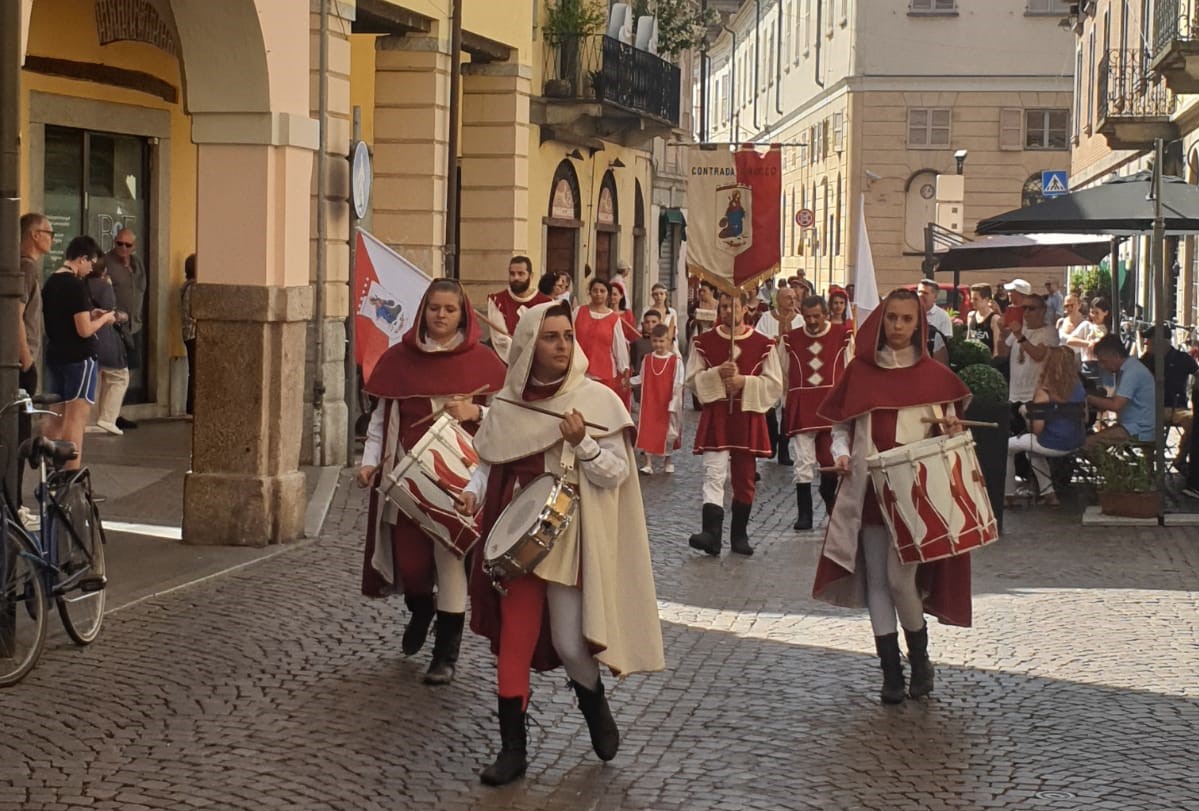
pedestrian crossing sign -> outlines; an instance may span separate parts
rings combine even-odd
[[[1042,171],[1042,197],[1049,198],[1065,195],[1069,192],[1068,179],[1067,171],[1062,170]]]

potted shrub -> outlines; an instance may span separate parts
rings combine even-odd
[[[543,33],[546,44],[557,51],[557,71],[545,78],[544,93],[547,97],[562,98],[572,98],[576,96],[580,79],[580,59],[587,37],[603,33],[607,20],[607,4],[596,0],[556,0],[547,5]]]
[[[951,369],[958,373],[967,366],[978,364],[990,365],[992,354],[989,348],[981,342],[973,339],[954,337],[947,342],[947,349],[949,357],[949,365]]]
[[[1001,533],[1003,525],[1004,491],[1005,485],[1011,410],[1008,400],[1008,386],[1002,375],[984,360],[966,365],[957,374],[974,395],[962,418],[998,424],[998,428],[971,428],[977,454],[987,487],[989,499]],[[963,341],[962,345],[977,344],[988,361],[990,353],[984,345],[976,341]],[[967,347],[959,352],[976,351]]]
[[[1161,510],[1161,493],[1157,491],[1151,463],[1146,453],[1137,453],[1129,444],[1121,444],[1099,449],[1092,457],[1098,479],[1098,496],[1101,511],[1104,515],[1137,518],[1156,518]]]

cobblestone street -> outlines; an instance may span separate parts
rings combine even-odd
[[[765,462],[751,533],[758,552],[750,559],[704,558],[685,546],[699,519],[697,459],[681,453],[676,476],[643,477],[669,670],[608,685],[624,741],[617,759],[604,766],[591,753],[584,724],[561,672],[534,678],[529,777],[501,790],[486,789],[476,777],[498,748],[491,658],[479,638],[468,635],[457,680],[447,688],[421,685],[428,652],[406,660],[399,651],[403,601],[370,602],[357,594],[365,496],[344,477],[321,538],[222,576],[111,613],[99,643],[80,652],[57,632],[35,672],[20,686],[0,692],[0,809],[442,809],[932,809],[1140,809],[1162,811],[1199,810],[1199,786],[1193,776],[1199,709],[1197,630],[1199,546],[1193,529],[1083,529],[1068,508],[1009,511],[1004,540],[975,557],[975,628],[930,628],[939,681],[932,699],[884,709],[877,701],[879,675],[866,615],[820,605],[808,597],[821,535],[795,532],[790,470]]]

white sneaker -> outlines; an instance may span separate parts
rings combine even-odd
[[[23,527],[28,530],[32,531],[36,531],[40,529],[40,519],[38,515],[27,508],[22,506],[18,508],[18,517]]]
[[[118,427],[114,422],[97,421],[97,426],[107,432],[118,436],[123,435],[124,431]]]
[[[652,475],[654,471],[650,464],[647,464],[638,469],[640,473],[648,475]]]
[[[666,461],[664,468],[664,473],[671,474],[675,473],[675,468],[672,461]]]

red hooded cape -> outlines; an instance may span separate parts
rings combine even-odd
[[[911,367],[888,369],[879,366],[876,353],[883,340],[883,317],[890,295],[867,318],[858,334],[854,359],[818,410],[819,415],[836,423],[850,422],[859,416],[872,411],[872,437],[881,451],[894,447],[897,409],[924,405],[956,403],[960,415],[970,397],[969,390],[950,369],[927,355],[927,322],[923,308],[918,305],[917,362]],[[924,598],[924,609],[945,623],[968,627],[972,622],[970,555],[964,554],[918,565],[917,585]],[[812,595],[819,599],[834,583],[855,575],[822,554],[818,563]],[[870,505],[862,504],[853,508],[871,513]],[[875,498],[868,487],[866,501]],[[858,567],[863,566],[859,551]]]

